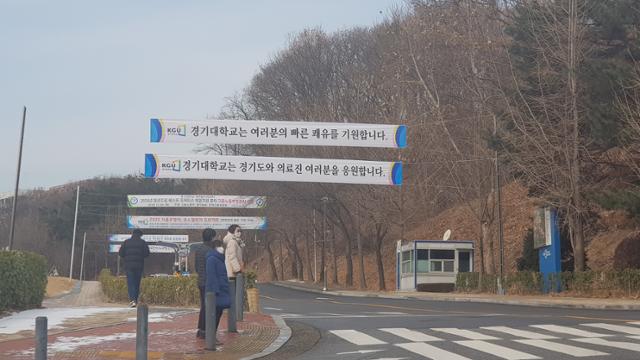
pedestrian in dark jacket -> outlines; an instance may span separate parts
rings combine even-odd
[[[216,234],[215,230],[208,228],[202,232],[202,243],[194,245],[192,248],[195,254],[195,268],[198,275],[198,286],[200,297],[200,310],[198,322],[198,329],[196,335],[198,338],[205,339],[205,295],[206,273],[206,258],[209,251],[213,249],[212,242]]]
[[[141,238],[143,234],[141,230],[137,229],[133,231],[131,238],[127,239],[119,249],[119,256],[124,259],[127,281],[128,294],[130,302],[129,307],[136,307],[138,302],[140,285],[141,280],[144,270],[144,259],[149,256],[150,252],[149,248],[146,242]]]
[[[219,240],[214,240],[212,245],[215,248],[207,253],[206,270],[206,284],[205,288],[206,292],[214,292],[216,296],[215,324],[215,329],[207,329],[207,331],[216,331],[218,327],[223,310],[230,307],[231,303],[229,289],[229,282],[226,270],[223,243]]]

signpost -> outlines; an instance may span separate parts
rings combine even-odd
[[[161,155],[153,154],[146,154],[145,169],[145,176],[149,178],[221,179],[234,180],[280,181],[328,183],[367,184],[380,185],[402,185],[402,163],[354,160],[268,157],[238,156]]]
[[[150,139],[152,143],[207,143],[212,144],[277,145],[320,146],[366,147],[391,148],[405,148],[407,143],[407,127],[402,125],[324,122],[261,121],[257,120],[220,120],[198,121],[150,119]]]
[[[537,208],[534,214],[534,248],[538,249],[540,271],[543,276],[544,287],[543,292],[555,291],[559,292],[561,288],[560,280],[557,275],[562,272],[561,263],[561,246],[560,235],[556,210],[551,208]]]
[[[131,229],[201,229],[209,228],[218,229],[226,229],[235,223],[244,229],[258,229],[263,230],[267,228],[267,221],[266,217],[245,217],[223,216],[127,216],[127,226]]]
[[[128,195],[128,208],[163,208],[174,207],[181,208],[185,207],[194,208],[242,208],[253,209],[266,207],[267,201],[266,196],[247,196],[225,195]]]

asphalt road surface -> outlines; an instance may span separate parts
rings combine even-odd
[[[621,360],[640,360],[640,313],[633,311],[613,311],[545,308],[492,304],[388,299],[328,296],[265,284],[260,286],[262,307],[265,313],[281,315],[292,328],[292,338],[283,348],[281,353],[273,353],[273,359],[376,359],[380,360],[425,359],[441,360],[538,359],[565,360],[575,358]]]

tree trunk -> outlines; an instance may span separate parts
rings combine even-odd
[[[274,255],[272,250],[270,246],[270,239],[269,241],[268,236],[269,235],[265,236],[265,250],[267,251],[268,255],[268,259],[270,267],[271,276],[271,280],[274,281],[278,281],[277,269],[275,263]]]
[[[309,281],[311,281],[315,282],[315,277],[313,273],[313,271],[310,254],[309,241],[309,234],[305,232],[305,252],[307,267],[307,277]]]
[[[489,269],[488,273],[492,274],[496,273],[495,251],[493,238],[491,232],[491,225],[488,221],[484,220],[481,223],[481,240],[484,244],[488,242],[489,246],[487,264],[488,269]]]
[[[337,257],[338,259],[336,248],[336,240],[335,229],[336,228],[332,227],[332,234],[331,247],[333,266],[333,284],[335,285],[339,285],[338,276]]]
[[[378,281],[379,285],[378,287],[380,291],[381,291],[386,289],[384,273],[384,268],[382,258],[382,250],[384,239],[386,235],[386,230],[383,229],[381,224],[376,224],[375,244],[376,250],[376,260],[378,271]]]
[[[364,265],[364,257],[361,238],[359,229],[358,228],[357,239],[358,254],[359,260],[359,265],[360,285],[360,289],[367,289],[367,288]]]

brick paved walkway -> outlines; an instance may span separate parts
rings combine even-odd
[[[197,312],[178,312],[166,321],[149,323],[149,359],[237,359],[261,352],[279,336],[279,329],[270,316],[246,313],[243,322],[238,322],[238,334],[230,334],[226,332],[226,315],[222,318],[217,339],[223,343],[216,352],[204,351],[205,341],[195,338],[195,329],[197,322]],[[82,329],[75,328],[49,332],[48,345],[49,359],[135,359],[135,337],[136,323],[132,321],[116,324],[106,322],[102,325],[95,318],[89,327]],[[20,339],[0,339],[0,359],[33,359],[34,339],[26,334]]]

